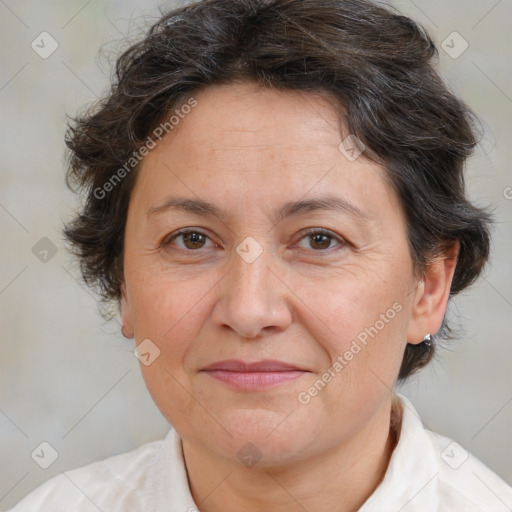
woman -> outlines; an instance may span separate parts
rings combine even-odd
[[[80,259],[84,280],[120,308],[124,336],[135,339],[144,379],[155,403],[173,428],[166,439],[49,480],[12,510],[135,511],[384,511],[502,511],[512,508],[512,488],[455,442],[426,430],[409,400],[393,388],[432,360],[437,340],[450,337],[445,315],[448,300],[475,281],[488,258],[490,213],[471,204],[464,194],[463,165],[476,143],[470,110],[449,92],[431,65],[437,50],[426,32],[409,19],[364,0],[208,0],[165,14],[146,37],[119,57],[114,85],[106,100],[71,125],[67,142],[71,152],[68,180],[87,194],[83,209],[64,231]]]

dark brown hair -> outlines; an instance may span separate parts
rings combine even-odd
[[[479,276],[489,255],[491,213],[470,203],[464,194],[464,163],[477,144],[475,115],[443,82],[433,66],[438,50],[425,30],[409,18],[367,0],[203,0],[162,15],[142,40],[131,46],[118,57],[110,92],[89,110],[69,122],[66,143],[70,151],[66,184],[74,191],[72,183],[85,195],[82,210],[63,230],[79,260],[84,281],[97,290],[103,304],[119,303],[123,278],[123,241],[127,209],[137,170],[119,172],[152,135],[162,119],[200,89],[215,84],[225,84],[250,79],[267,87],[327,93],[344,107],[343,125],[366,145],[366,155],[385,165],[387,179],[398,195],[406,217],[411,254],[418,277],[423,276],[429,262],[457,240],[461,246],[450,293],[451,297],[467,287]],[[432,359],[435,348],[423,343],[407,345],[398,379],[403,380]],[[445,318],[434,340],[455,337]]]

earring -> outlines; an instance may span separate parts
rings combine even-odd
[[[422,341],[422,343],[425,343],[425,345],[429,346],[429,347],[433,345],[432,338],[431,334],[427,334]]]

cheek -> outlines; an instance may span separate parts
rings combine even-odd
[[[358,403],[362,398],[369,404],[376,404],[394,384],[400,365],[406,325],[406,288],[393,276],[394,266],[382,266],[377,273],[376,267],[355,265],[345,266],[340,272],[332,273],[330,278],[310,280],[298,275],[291,287],[304,302],[302,321],[309,333],[321,347],[324,353],[319,374],[312,377],[310,384],[322,390],[313,400],[327,410],[337,411],[341,403],[350,409],[351,395]],[[318,379],[323,377],[329,382],[324,389]],[[354,403],[354,414],[361,405]],[[311,388],[313,394],[317,391]]]
[[[349,264],[321,278],[310,279],[302,275],[288,274],[289,285],[309,311],[308,316],[316,319],[317,325],[324,327],[332,349],[344,350],[347,343],[361,334],[360,338],[364,340],[364,333],[376,325],[378,331],[392,331],[402,325],[394,320],[399,317],[399,310],[404,310],[403,305],[405,295],[403,287],[397,284],[397,280],[388,278],[391,269],[382,269],[378,272],[362,265]]]
[[[135,325],[140,331],[148,329],[159,336],[166,332],[172,333],[175,325],[182,329],[190,325],[188,313],[192,314],[195,307],[208,290],[208,280],[206,275],[200,280],[186,276],[185,271],[178,272],[163,265],[157,264],[143,258],[139,263],[134,265],[131,273],[127,273],[127,280],[130,284],[131,296],[131,310]]]
[[[200,299],[192,292],[197,291],[198,296],[201,292],[200,288],[187,286],[178,276],[160,265],[150,261],[152,257],[142,256],[126,252],[130,255],[125,260],[125,276],[129,299],[129,310],[136,341],[140,348],[147,338],[156,348],[151,347],[153,355],[158,354],[151,364],[145,365],[141,359],[140,369],[147,388],[154,402],[163,414],[172,424],[180,422],[182,417],[186,417],[193,412],[193,404],[184,389],[191,388],[183,371],[183,361],[191,340],[196,337],[194,330],[199,324],[194,317],[196,313],[195,306]]]
[[[208,279],[177,279],[175,274],[170,274],[165,268],[152,271],[147,264],[145,270],[138,275],[132,275],[132,292],[131,310],[134,317],[135,336],[138,343],[148,339],[157,346],[160,354],[150,366],[141,364],[140,368],[147,387],[155,403],[165,417],[173,424],[180,425],[183,419],[196,414],[194,403],[190,396],[191,382],[185,363],[187,356],[194,348],[194,342],[200,338],[200,330],[206,314],[205,306],[207,301],[207,294],[214,284]]]

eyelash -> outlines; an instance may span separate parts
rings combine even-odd
[[[340,246],[343,247],[347,245],[347,242],[340,237],[325,229],[321,228],[309,228],[304,231],[299,241],[309,236],[319,234],[324,235],[334,240],[338,241]],[[166,247],[171,244],[172,241],[182,235],[192,234],[193,233],[201,235],[211,240],[209,236],[206,233],[199,229],[193,229],[187,228],[179,231],[164,239],[162,243],[162,247]],[[200,248],[195,250],[178,247],[179,250],[191,253],[194,252],[199,252],[204,248]],[[330,251],[334,248],[330,248],[326,249],[314,250],[312,252],[325,253]]]

